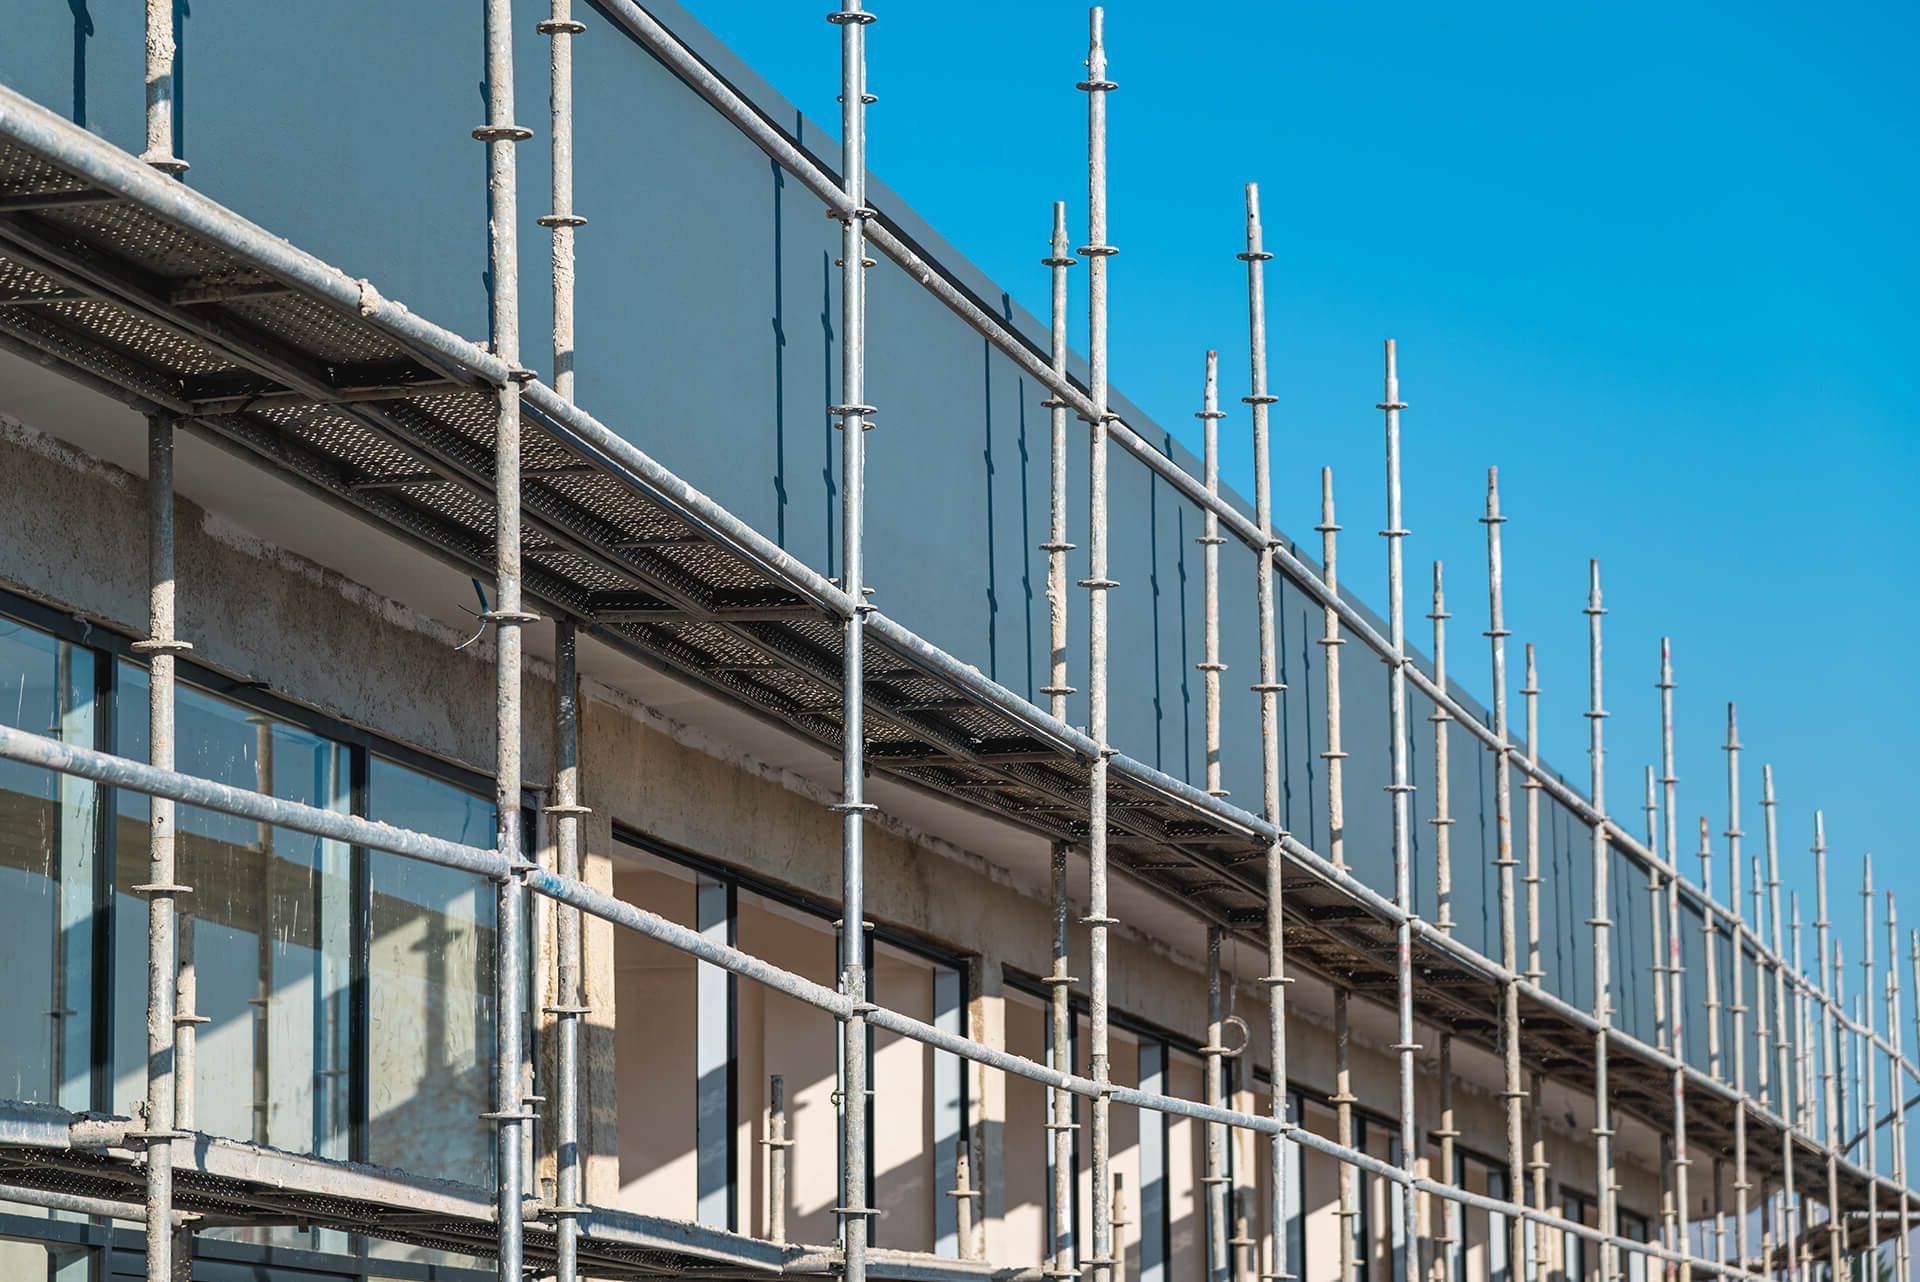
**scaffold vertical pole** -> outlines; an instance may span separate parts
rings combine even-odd
[[[1540,905],[1541,872],[1540,813],[1540,793],[1545,786],[1529,772],[1521,783],[1526,795],[1526,860],[1522,881],[1526,889],[1527,951],[1525,975],[1529,982],[1538,985],[1545,977],[1541,956]],[[1524,647],[1525,683],[1521,691],[1524,700],[1526,733],[1529,757],[1537,759],[1539,755],[1538,703],[1541,692],[1537,672],[1534,643],[1529,642]]]
[[[1896,1282],[1910,1282],[1910,1229],[1911,1195],[1907,1180],[1906,1084],[1904,1066],[1904,1035],[1901,1029],[1901,988],[1899,980],[1897,914],[1894,893],[1886,893],[1886,933],[1887,947],[1886,1014],[1888,1037],[1892,1046],[1889,1067],[1890,1091],[1894,1111],[1891,1141],[1894,1179],[1898,1189],[1899,1229],[1895,1239]]]
[[[1650,902],[1651,974],[1654,978],[1651,1004],[1654,1022],[1654,1042],[1657,1049],[1667,1051],[1669,1047],[1664,976],[1667,966],[1667,957],[1663,939],[1664,897],[1663,879],[1658,868],[1650,866],[1648,872],[1648,887]],[[1660,850],[1659,824],[1660,815],[1655,766],[1649,765],[1645,768],[1645,839],[1648,850]]]
[[[178,1120],[179,1098],[193,1087],[176,1075],[177,983],[176,899],[191,889],[178,883],[176,860],[176,808],[172,799],[150,796],[148,882],[131,888],[148,899],[147,982],[147,1085],[144,1122],[147,1282],[174,1282],[173,1142],[180,1134]],[[170,771],[175,765],[176,655],[192,647],[176,635],[174,419],[159,414],[149,418],[148,637],[132,647],[147,656],[149,665],[149,763]]]
[[[1207,1236],[1207,1275],[1211,1282],[1231,1282],[1231,1262],[1229,1256],[1229,1178],[1226,1172],[1227,1126],[1218,1122],[1207,1122],[1205,1132],[1204,1161],[1202,1180],[1205,1192],[1205,1225]],[[1213,923],[1207,929],[1207,1043],[1202,1049],[1207,1103],[1216,1108],[1227,1108],[1224,1077],[1221,972],[1222,927]]]
[[[1698,825],[1698,858],[1701,866],[1702,916],[1701,929],[1704,957],[1705,1006],[1709,1075],[1722,1081],[1720,1028],[1721,1022],[1717,958],[1719,934],[1714,906],[1709,822],[1705,815],[1700,815]],[[1725,1262],[1725,1219],[1722,1205],[1721,1166],[1717,1155],[1713,1160],[1710,1182],[1712,1226],[1709,1257],[1720,1264]]]
[[[583,994],[584,934],[579,910],[557,902],[553,907],[556,959],[554,1004],[549,1009],[555,1032],[555,1137],[556,1199],[548,1214],[555,1226],[555,1275],[558,1282],[577,1282],[579,1217],[584,1211],[580,1125],[580,1021],[588,1011]],[[551,212],[537,221],[551,230],[552,348],[554,391],[570,402],[575,392],[575,231],[586,222],[573,208],[573,38],[586,28],[571,16],[571,0],[551,0],[550,17],[535,28],[550,39],[550,106]],[[580,824],[590,810],[580,803],[577,627],[572,619],[556,622],[556,773],[550,815],[554,825],[557,872],[563,877],[578,879],[582,874]],[[771,1194],[773,1172],[784,1175],[784,1150],[768,1147]],[[770,1224],[784,1221],[784,1207],[769,1206]]]
[[[1043,401],[1049,412],[1050,525],[1046,544],[1050,635],[1048,684],[1044,688],[1053,717],[1064,721],[1068,714],[1068,697],[1074,692],[1068,677],[1068,555],[1075,546],[1067,538],[1067,403],[1056,395]],[[1072,1213],[1074,1103],[1070,1092],[1050,1090],[1049,1134],[1053,1168],[1049,1194],[1051,1233],[1047,1266],[1051,1278],[1073,1278],[1076,1228]],[[1052,851],[1053,955],[1048,981],[1050,1002],[1049,1029],[1051,1060],[1057,1068],[1069,1069],[1072,1056],[1070,990],[1075,980],[1070,974],[1069,946],[1068,845],[1056,842]],[[1041,261],[1050,271],[1050,355],[1052,372],[1065,379],[1068,355],[1068,269],[1079,260],[1071,256],[1065,202],[1055,201],[1049,255]],[[960,1208],[971,1212],[970,1198],[961,1197]]]
[[[584,1212],[580,1126],[581,1091],[580,1021],[589,1011],[583,994],[584,936],[580,910],[563,903],[555,903],[555,1003],[548,1009],[555,1026],[555,1122],[556,1204],[547,1212],[555,1223],[556,1276],[559,1282],[576,1282],[580,1214]],[[582,876],[581,821],[591,811],[580,802],[579,733],[579,683],[577,667],[577,624],[564,618],[556,622],[555,702],[555,779],[552,804],[547,808],[555,829],[556,870],[561,877],[578,880]]]
[[[1389,338],[1384,345],[1385,370],[1383,398],[1378,407],[1384,413],[1386,462],[1386,538],[1388,555],[1389,672],[1389,716],[1391,743],[1391,781],[1387,786],[1392,806],[1392,847],[1395,875],[1395,902],[1401,914],[1396,929],[1397,1039],[1392,1048],[1399,1058],[1399,1128],[1401,1164],[1407,1178],[1398,1187],[1403,1278],[1418,1277],[1417,1208],[1414,1180],[1420,1149],[1415,1107],[1416,1054],[1420,1048],[1414,1040],[1411,921],[1413,914],[1410,805],[1413,788],[1409,775],[1406,678],[1407,662],[1403,591],[1402,545],[1408,533],[1403,527],[1401,492],[1401,448],[1400,415],[1406,404],[1400,400],[1395,343]]]
[[[1787,976],[1782,973],[1779,959],[1785,959],[1782,931],[1776,802],[1771,764],[1762,766],[1762,808],[1767,867],[1771,948],[1777,959],[1773,995],[1775,1033],[1774,1054],[1779,1096],[1779,1112],[1786,1125],[1782,1128],[1781,1153],[1782,1210],[1778,1234],[1784,1243],[1787,1277],[1799,1277],[1799,1236],[1802,1220],[1796,1194],[1794,1168],[1794,1126],[1796,1118],[1796,1094],[1792,1085],[1792,1045],[1788,1030]],[[1796,938],[1795,970],[1798,965]]]
[[[1341,685],[1341,649],[1345,643],[1340,630],[1339,612],[1330,605],[1323,611],[1323,632],[1318,641],[1323,651],[1325,746],[1320,755],[1325,762],[1327,813],[1327,856],[1333,867],[1344,870],[1344,762]],[[1315,528],[1322,538],[1323,579],[1330,595],[1338,596],[1337,537],[1340,527],[1336,518],[1332,468],[1321,468],[1321,520]]]
[[[1437,704],[1429,717],[1434,737],[1434,815],[1427,821],[1433,827],[1436,875],[1436,926],[1448,935],[1453,932],[1451,852],[1450,834],[1454,821],[1450,811],[1448,724],[1453,717]],[[1443,1030],[1439,1038],[1441,1122],[1432,1135],[1439,1140],[1441,1180],[1452,1181],[1455,1167],[1455,1141],[1460,1135],[1455,1126],[1451,1075],[1452,1036]],[[1448,689],[1445,622],[1452,616],[1446,610],[1443,562],[1432,562],[1432,605],[1428,617],[1432,624],[1434,682],[1441,690]],[[1454,1282],[1456,1245],[1459,1241],[1457,1203],[1447,1202],[1439,1208],[1443,1220],[1433,1235],[1440,1282]]]
[[[1286,688],[1279,680],[1275,601],[1270,429],[1270,408],[1276,399],[1269,390],[1263,265],[1273,256],[1264,250],[1258,184],[1249,182],[1245,187],[1246,248],[1237,256],[1247,264],[1249,323],[1250,389],[1245,401],[1250,407],[1254,461],[1256,522],[1263,540],[1256,554],[1256,587],[1259,635],[1259,680],[1253,687],[1260,700],[1263,817],[1277,830],[1282,826],[1279,744],[1279,694]],[[1265,850],[1267,973],[1269,1035],[1273,1081],[1269,1107],[1274,1120],[1285,1125],[1288,1075],[1285,951],[1283,904],[1283,846],[1277,836]],[[1271,1279],[1291,1278],[1284,1224],[1288,1177],[1283,1143],[1269,1144],[1268,1219],[1271,1226]]]
[[[1455,1119],[1453,1080],[1453,1037],[1444,1031],[1440,1036],[1438,1057],[1440,1126],[1431,1132],[1439,1146],[1439,1181],[1454,1184],[1456,1177],[1456,1142],[1460,1136]],[[1456,1255],[1462,1241],[1460,1204],[1449,1200],[1441,1203],[1440,1210],[1444,1218],[1439,1232],[1434,1236],[1440,1282],[1457,1282]]]
[[[788,1137],[788,1122],[783,1074],[772,1074],[769,1081],[769,1099],[765,1145],[767,1168],[766,1193],[766,1228],[768,1239],[779,1244],[788,1240],[786,1227],[788,1155],[792,1142]],[[964,1147],[956,1148],[956,1167],[964,1164]],[[956,1203],[957,1208],[966,1206],[963,1200]]]
[[[843,629],[841,784],[842,890],[839,961],[841,990],[851,1002],[851,1016],[842,1024],[839,1216],[843,1272],[847,1282],[865,1282],[869,1219],[868,1129],[871,1103],[868,1062],[864,831],[867,815],[875,808],[865,801],[864,644],[868,612],[864,573],[865,436],[874,407],[865,403],[866,233],[866,107],[865,27],[874,20],[858,0],[845,0],[844,8],[827,16],[841,31],[841,180],[848,207],[841,220],[841,402],[829,408],[841,432],[841,586],[851,605]]]
[[[1864,1164],[1868,1177],[1866,1184],[1867,1216],[1866,1268],[1868,1277],[1874,1282],[1879,1278],[1878,1171],[1877,1044],[1874,1035],[1874,1004],[1875,970],[1872,858],[1869,852],[1862,859],[1862,979],[1860,997],[1859,1067],[1862,1089],[1862,1136],[1865,1145]]]
[[[1073,1134],[1075,1128],[1073,1095],[1064,1089],[1050,1088],[1050,1116],[1047,1125],[1051,1148],[1049,1276],[1058,1280],[1074,1277],[1073,1257],[1077,1227],[1074,1223],[1072,1194],[1075,1177]],[[1052,966],[1047,981],[1049,988],[1049,1043],[1051,1064],[1057,1071],[1073,1072],[1070,991],[1075,980],[1069,973],[1069,942],[1068,847],[1063,843],[1053,845],[1051,869],[1053,906]]]
[[[550,37],[551,177],[552,211],[537,221],[552,231],[551,273],[553,300],[552,346],[554,391],[569,402],[574,398],[575,368],[575,231],[587,221],[573,211],[573,37],[585,31],[585,26],[572,17],[570,0],[551,0],[550,18],[537,24],[537,31]]]
[[[488,1118],[496,1124],[495,1164],[499,1278],[518,1282],[522,1275],[525,1125],[530,1119],[522,1094],[524,1013],[522,920],[526,863],[522,837],[522,661],[524,625],[533,617],[522,609],[520,374],[518,294],[516,144],[532,134],[514,122],[512,17],[510,0],[485,0],[486,121],[473,135],[487,145],[491,328],[494,351],[511,372],[497,390],[495,457],[496,592],[489,618],[496,635],[496,732],[495,793],[497,849],[511,870],[497,885],[494,970],[495,1022],[494,1106]]]
[[[1454,823],[1450,810],[1448,725],[1453,717],[1437,703],[1428,718],[1433,728],[1433,778],[1434,782],[1433,815],[1426,821],[1433,828],[1436,887],[1436,928],[1450,935],[1454,927],[1452,907],[1451,829]],[[1432,564],[1432,607],[1427,617],[1432,622],[1433,668],[1435,685],[1443,691],[1448,689],[1445,623],[1450,617],[1445,604],[1443,563],[1436,559]]]
[[[1333,1009],[1335,1052],[1335,1092],[1332,1099],[1336,1112],[1336,1139],[1343,1148],[1352,1149],[1355,1144],[1353,1105],[1358,1101],[1352,1090],[1349,991],[1345,984],[1336,982],[1333,993]],[[1339,1282],[1355,1282],[1358,1272],[1358,1169],[1344,1162],[1338,1168]]]
[[[1751,1187],[1748,1168],[1747,1108],[1750,1101],[1747,1076],[1747,1012],[1744,962],[1746,926],[1743,910],[1741,805],[1739,771],[1740,745],[1735,708],[1730,702],[1727,711],[1727,795],[1728,817],[1725,833],[1729,862],[1729,903],[1733,916],[1730,956],[1731,1025],[1733,1085],[1737,1098],[1734,1114],[1734,1230],[1736,1262],[1744,1269],[1752,1267],[1748,1215]]]
[[[1494,739],[1495,867],[1497,875],[1501,961],[1513,978],[1502,986],[1500,1044],[1503,1063],[1503,1097],[1508,1181],[1517,1194],[1524,1180],[1524,1110],[1527,1094],[1522,1082],[1518,978],[1520,971],[1511,793],[1511,743],[1507,691],[1506,640],[1510,633],[1504,626],[1504,568],[1502,528],[1506,520],[1501,510],[1497,468],[1488,468],[1484,516],[1487,546],[1489,625],[1485,633],[1489,644]],[[1517,1215],[1506,1220],[1510,1239],[1509,1258],[1531,1269],[1525,1225]],[[1537,839],[1537,797],[1529,793],[1529,845]],[[1529,734],[1533,734],[1534,695],[1528,694]],[[1526,685],[1534,686],[1530,668]],[[1538,752],[1530,738],[1529,751]]]
[[[1196,541],[1202,546],[1203,604],[1203,660],[1195,666],[1202,672],[1204,693],[1205,787],[1210,796],[1225,797],[1228,791],[1222,786],[1221,719],[1221,684],[1226,667],[1219,653],[1219,550],[1226,540],[1220,534],[1217,514],[1210,509],[1202,514],[1202,533]],[[1196,415],[1203,423],[1203,480],[1209,495],[1219,496],[1218,423],[1225,416],[1218,408],[1218,353],[1210,350],[1206,354],[1202,410]]]
[[[1050,627],[1049,682],[1041,691],[1048,696],[1051,715],[1064,722],[1068,715],[1067,698],[1075,691],[1068,683],[1068,555],[1075,547],[1068,539],[1067,510],[1067,403],[1055,394],[1044,401],[1050,419],[1050,520],[1048,541],[1042,546],[1048,557],[1047,595]],[[1067,269],[1079,261],[1070,255],[1065,201],[1053,203],[1053,225],[1049,256],[1042,260],[1050,274],[1050,366],[1057,379],[1066,379],[1069,347]]]
[[[1673,1124],[1670,1145],[1676,1248],[1691,1256],[1689,1226],[1690,1214],[1685,1086],[1686,1067],[1684,970],[1682,956],[1678,866],[1673,690],[1670,640],[1662,637],[1660,675],[1656,686],[1660,695],[1664,845],[1667,865],[1677,873],[1666,881],[1668,1016],[1669,1051],[1676,1061],[1671,1077]],[[1691,1263],[1683,1259],[1677,1272],[1681,1282],[1692,1282]]]
[[[1108,593],[1114,586],[1108,570],[1108,439],[1109,435],[1108,260],[1116,251],[1107,242],[1107,96],[1116,86],[1107,78],[1103,7],[1091,8],[1087,77],[1076,86],[1087,94],[1088,241],[1078,252],[1088,260],[1090,447],[1089,482],[1089,577],[1083,584],[1089,593],[1088,733],[1097,750],[1090,767],[1088,852],[1089,902],[1085,920],[1089,933],[1089,1073],[1100,1091],[1091,1103],[1092,1257],[1084,1262],[1090,1269],[1090,1282],[1112,1282],[1116,1275],[1111,1216],[1109,1009],[1109,931],[1114,923],[1108,904],[1108,787],[1110,760],[1108,701]]]
[[[1611,1103],[1608,1075],[1610,1030],[1612,1022],[1609,879],[1611,851],[1604,823],[1592,825],[1592,910],[1589,922],[1594,953],[1594,1083],[1595,1113],[1594,1138],[1600,1226],[1608,1236],[1601,1241],[1601,1282],[1615,1282],[1618,1255],[1612,1238],[1618,1221],[1615,1209],[1616,1181],[1613,1161]],[[1591,561],[1588,603],[1590,691],[1588,711],[1591,801],[1596,812],[1605,816],[1605,769],[1603,675],[1602,622],[1605,614],[1597,559]]]
[[[1824,1101],[1828,1256],[1833,1282],[1840,1281],[1844,1243],[1844,1229],[1839,1200],[1838,1150],[1841,1138],[1837,1033],[1834,1016],[1834,995],[1838,966],[1835,945],[1831,942],[1823,813],[1815,810],[1813,851],[1816,889],[1815,964],[1824,973],[1818,987],[1821,1024]]]
[[[175,37],[175,0],[145,0],[145,149],[139,159],[164,174],[177,175],[189,169],[188,163],[174,154],[177,43]]]
[[[1544,1130],[1544,1076],[1536,1071],[1530,1076],[1530,1143],[1528,1169],[1530,1180],[1531,1206],[1537,1211],[1545,1213],[1547,1209],[1549,1164],[1546,1157]],[[1529,1221],[1530,1232],[1525,1235],[1527,1253],[1526,1266],[1530,1273],[1525,1282],[1533,1282],[1539,1276],[1541,1260],[1541,1240],[1537,1225]]]

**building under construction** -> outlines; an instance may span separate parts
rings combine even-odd
[[[64,1282],[820,1276],[1116,1282],[1645,1282],[1652,1276],[1910,1282],[1906,1020],[1920,1031],[1920,946],[1863,880],[1864,957],[1843,958],[1826,873],[1819,819],[1726,730],[1726,780],[1677,801],[1672,725],[1684,675],[1666,656],[1604,656],[1600,567],[1584,585],[1589,651],[1540,657],[1503,626],[1500,490],[1487,478],[1484,572],[1431,578],[1402,519],[1395,347],[1354,410],[1379,415],[1385,454],[1386,530],[1341,530],[1332,478],[1284,458],[1280,485],[1320,488],[1322,520],[1296,542],[1274,527],[1263,236],[1256,185],[1244,204],[1247,347],[1194,360],[1204,451],[1194,458],[1109,386],[1106,48],[1100,11],[1060,56],[1059,110],[1087,117],[1086,226],[1029,209],[1053,314],[1028,316],[866,174],[868,23],[853,0],[821,32],[821,76],[838,73],[842,119],[830,140],[668,0],[303,5],[0,1],[0,779],[0,924],[0,1277]],[[1664,736],[1606,772],[1608,702],[1659,698]],[[1542,718],[1587,718],[1591,757],[1572,783],[1534,753]],[[1340,558],[1385,558],[1387,599],[1371,609],[1338,588]],[[1819,902],[1782,901],[1780,866],[1812,842]],[[1253,448],[1252,502],[1220,485],[1221,440]]]

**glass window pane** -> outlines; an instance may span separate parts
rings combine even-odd
[[[0,1062],[0,1098],[56,1103],[78,1111],[92,1106],[92,966],[97,841],[96,786],[87,781],[0,761],[0,926],[15,962],[8,984],[0,987]],[[94,656],[16,621],[0,618],[0,723],[88,747],[96,746]]]
[[[494,1043],[493,1010],[496,905],[493,885],[483,877],[370,851],[369,1013],[370,1031],[368,1161],[477,1184],[492,1180],[493,1131],[479,1116],[491,1109]],[[494,808],[491,801],[377,756],[369,764],[367,816],[471,845],[490,846],[494,839]]]
[[[345,1159],[350,1141],[351,853],[344,845],[183,806],[178,814],[177,879],[193,891],[178,900],[180,961],[195,977],[198,1028],[191,1129],[295,1151]],[[344,813],[352,803],[348,748],[182,683],[177,693],[177,765],[183,772]],[[116,865],[116,1102],[122,1112],[145,1095],[146,904],[128,889],[148,879],[148,797],[123,790],[117,794]],[[135,758],[146,757],[147,672],[123,663],[118,694],[118,749]]]

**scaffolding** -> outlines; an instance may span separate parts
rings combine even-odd
[[[1252,1259],[1263,1282],[1294,1278],[1285,1232],[1289,1144],[1340,1163],[1342,1223],[1357,1215],[1353,1179],[1365,1172],[1392,1188],[1403,1277],[1452,1276],[1459,1210],[1498,1216],[1526,1282],[1539,1282],[1543,1229],[1597,1244],[1605,1282],[1632,1256],[1676,1274],[1807,1282],[1812,1261],[1851,1258],[1862,1277],[1892,1208],[1900,1282],[1909,1277],[1904,1098],[1920,1075],[1903,1046],[1896,920],[1863,879],[1865,938],[1886,929],[1885,979],[1868,942],[1858,1013],[1848,1011],[1828,913],[1823,826],[1815,819],[1819,897],[1813,974],[1783,955],[1773,779],[1765,770],[1766,911],[1741,905],[1738,735],[1728,709],[1728,899],[1679,870],[1671,654],[1661,653],[1662,794],[1649,771],[1647,837],[1633,837],[1606,810],[1600,567],[1588,583],[1590,791],[1584,796],[1539,761],[1534,647],[1526,647],[1524,746],[1509,734],[1498,474],[1485,496],[1492,718],[1474,716],[1448,684],[1441,568],[1434,566],[1434,671],[1423,671],[1405,641],[1397,351],[1384,346],[1388,609],[1384,632],[1337,588],[1333,478],[1323,472],[1320,571],[1273,530],[1262,225],[1257,185],[1244,193],[1254,514],[1220,493],[1216,357],[1207,355],[1204,476],[1193,477],[1110,409],[1107,348],[1106,61],[1101,10],[1093,9],[1086,63],[1088,380],[1066,373],[1066,213],[1053,207],[1051,350],[1040,350],[932,261],[865,199],[866,25],[860,0],[840,10],[842,157],[836,178],[637,3],[607,0],[599,7],[825,205],[842,226],[841,577],[825,579],[573,402],[572,40],[585,30],[561,0],[538,29],[551,43],[554,385],[519,364],[515,148],[533,135],[514,120],[510,0],[486,0],[487,151],[492,308],[489,344],[459,338],[173,180],[171,5],[148,0],[148,151],[132,157],[7,89],[0,96],[0,345],[146,414],[150,447],[150,761],[140,762],[0,727],[0,758],[151,796],[147,1099],[141,1119],[101,1120],[34,1105],[0,1106],[0,1184],[9,1200],[145,1223],[148,1282],[173,1282],[197,1226],[296,1222],[494,1256],[501,1278],[790,1273],[921,1279],[1005,1276],[991,1264],[868,1248],[866,1030],[880,1029],[1051,1090],[1053,1234],[1042,1276],[1115,1282],[1121,1206],[1111,1160],[1114,1106],[1187,1117],[1208,1127],[1209,1277],[1225,1280],[1255,1239],[1232,1216],[1222,1151],[1231,1131],[1259,1136],[1269,1157],[1264,1242]],[[173,768],[174,612],[172,445],[178,429],[192,431],[495,584],[497,842],[479,848],[196,778]],[[188,887],[176,884],[172,815],[181,804],[484,876],[497,890],[492,1189],[283,1153],[194,1131],[190,1109],[195,1027]],[[812,1006],[842,1026],[839,1242],[791,1245],[776,1218],[763,1239],[586,1204],[580,1150],[583,919],[590,915]],[[829,988],[591,887],[582,878],[576,654],[582,636],[716,694],[839,755],[843,864],[838,982]],[[877,408],[863,403],[868,250],[891,259],[1050,394],[1050,708],[1037,707],[886,616],[863,589],[864,456]],[[864,972],[864,782],[871,771],[1005,819],[1053,843],[1052,1062],[1038,1063],[870,1002]],[[1207,787],[1198,788],[1116,751],[1107,734],[1108,454],[1117,444],[1204,516]],[[1108,1061],[1109,877],[1116,870],[1177,900],[1211,925],[1207,1098],[1196,1101],[1114,1083]],[[1417,915],[1413,882],[1409,692],[1434,705],[1437,835],[1447,851],[1446,752],[1462,734],[1494,762],[1500,957],[1485,957],[1453,933],[1449,857],[1439,859],[1438,920]],[[1315,851],[1282,827],[1274,593],[1282,578],[1324,612],[1327,851]],[[1388,667],[1393,893],[1366,886],[1345,860],[1339,653],[1357,641]],[[1498,1196],[1425,1173],[1423,1132],[1452,1154],[1451,1093],[1437,1128],[1415,1114],[1424,1029],[1448,1066],[1458,1042],[1492,1050],[1503,1064],[1506,1184]],[[1231,803],[1220,787],[1219,549],[1236,542],[1252,554],[1257,592],[1262,795],[1257,811]],[[1591,831],[1593,1002],[1583,1009],[1546,988],[1539,939],[1543,792]],[[556,1186],[548,1199],[529,1192],[520,920],[536,904],[553,915]],[[551,864],[528,860],[519,830],[522,633],[551,618],[559,657]],[[1339,1135],[1326,1139],[1289,1118],[1286,991],[1294,967],[1332,982],[1339,1044]],[[1235,1109],[1223,1089],[1220,946],[1230,939],[1265,950],[1271,1111]],[[1614,1026],[1608,871],[1616,856],[1644,872],[1656,913],[1655,1043]],[[1355,1147],[1346,1051],[1352,999],[1388,1007],[1396,1023],[1398,1161]],[[1599,1224],[1548,1211],[1540,1127],[1546,1079],[1592,1099]],[[1086,729],[1067,724],[1067,414],[1088,429]],[[1661,1241],[1621,1232],[1611,1136],[1622,1113],[1668,1137]],[[1068,851],[1088,858],[1090,1046],[1084,1075],[1069,1060]],[[1681,934],[1698,915],[1709,975],[1708,1068],[1687,1058]],[[1697,1242],[1688,1176],[1699,1152],[1732,1155],[1732,1246],[1718,1207]],[[1068,1173],[1074,1100],[1089,1101],[1091,1249],[1075,1252]],[[1774,1061],[1747,1074],[1748,959]],[[1717,956],[1731,956],[1732,1066],[1723,1073]],[[1513,850],[1512,774],[1526,793],[1524,861]],[[1881,1126],[1894,1134],[1894,1176],[1878,1173]],[[977,1196],[961,1160],[957,1196],[965,1225]],[[1753,1250],[1749,1208],[1768,1209],[1762,1250]],[[784,1173],[784,1130],[774,1128],[768,1169]],[[1342,1231],[1342,1277],[1353,1276],[1352,1233]],[[1877,1115],[1881,1071],[1894,1112]]]

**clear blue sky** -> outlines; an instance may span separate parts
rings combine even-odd
[[[1812,921],[1811,810],[1826,808],[1837,918],[1857,959],[1860,855],[1874,851],[1876,884],[1901,890],[1904,920],[1920,926],[1920,879],[1910,840],[1920,683],[1914,675],[1913,487],[1920,474],[1912,352],[1916,334],[1914,8],[1885,4],[1836,11],[1768,3],[1665,6],[1152,4],[1119,0],[1107,6],[1111,99],[1112,352],[1115,384],[1177,434],[1193,425],[1205,348],[1222,350],[1224,403],[1245,391],[1241,183],[1260,181],[1266,209],[1279,523],[1296,539],[1313,540],[1320,465],[1334,466],[1346,536],[1342,578],[1383,608],[1380,339],[1401,344],[1412,619],[1423,637],[1427,562],[1448,563],[1455,673],[1484,698],[1484,468],[1502,468],[1509,627],[1540,645],[1544,749],[1561,771],[1585,782],[1586,559],[1600,557],[1605,581],[1611,806],[1638,832],[1643,767],[1658,751],[1658,638],[1672,635],[1676,660],[1682,848],[1691,852],[1699,813],[1725,826],[1724,705],[1738,701],[1744,742],[1747,851],[1760,852],[1759,765],[1773,762],[1780,791],[1783,875]],[[1076,237],[1084,224],[1084,6],[1059,0],[1017,7],[872,0],[870,158],[874,171],[1030,310],[1045,315],[1049,201],[1068,199]],[[837,123],[838,39],[819,6],[784,0],[691,1],[701,20],[817,122]],[[1227,453],[1228,481],[1248,489],[1244,445]],[[1244,421],[1230,418],[1222,438],[1244,443]]]

